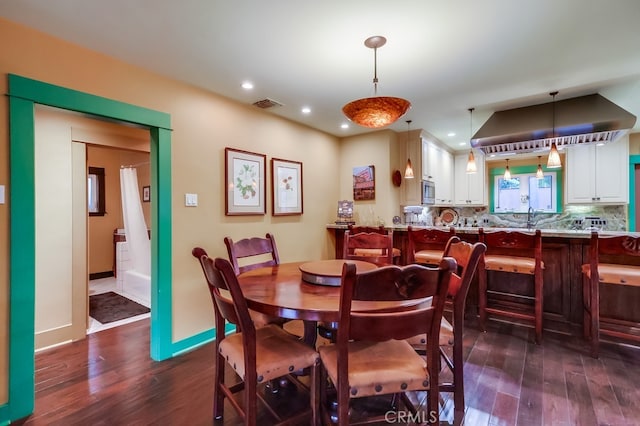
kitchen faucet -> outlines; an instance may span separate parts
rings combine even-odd
[[[532,220],[535,218],[535,211],[531,205],[528,209],[527,216],[527,229],[532,229],[534,224]]]

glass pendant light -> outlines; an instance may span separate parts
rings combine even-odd
[[[544,177],[544,173],[540,162],[541,156],[538,156],[538,165],[536,173],[536,178],[539,179],[543,179]]]
[[[508,163],[509,159],[506,159],[506,163],[507,163],[504,174],[504,179],[506,180],[510,180],[511,178],[511,174],[510,169]]]
[[[404,177],[406,179],[413,179],[414,177],[414,172],[412,166],[412,164],[410,158],[408,158],[405,170]],[[410,125],[412,121],[413,120],[406,120],[407,126],[407,146],[408,146],[410,134]]]
[[[556,144],[555,140],[556,136],[555,131],[555,97],[558,93],[558,91],[554,91],[549,94],[553,97],[552,108],[552,136],[553,140],[547,162],[547,168],[561,168],[562,166],[560,156]]]
[[[474,155],[473,152],[473,148],[471,148],[469,153],[468,160],[466,168],[466,173],[470,174],[475,173],[477,172],[477,168]],[[469,108],[470,116],[470,139],[471,141],[472,133],[472,113],[474,109],[475,108]]]

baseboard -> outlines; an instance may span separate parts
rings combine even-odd
[[[114,275],[113,271],[104,271],[106,272],[90,273],[89,276],[89,280],[92,280],[104,278],[113,277]]]

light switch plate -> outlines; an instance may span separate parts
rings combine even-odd
[[[192,194],[189,193],[185,194],[185,206],[197,206],[198,204],[197,198],[197,194]]]
[[[4,185],[0,185],[0,204],[5,204],[5,187]]]

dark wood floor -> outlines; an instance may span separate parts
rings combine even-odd
[[[528,329],[498,322],[485,334],[470,325],[465,334],[465,378],[467,405],[465,425],[640,425],[640,349],[603,344],[600,360],[592,359],[581,339],[546,332],[542,346],[535,345]],[[36,357],[36,405],[34,415],[17,423],[28,425],[142,425],[153,424],[176,425],[212,425],[213,345],[209,344],[199,349],[167,361],[155,362],[149,359],[149,321],[142,321],[88,335],[86,340],[39,353]],[[274,398],[284,409],[292,411],[308,402],[302,393],[286,392]],[[452,405],[450,397],[443,398],[441,410],[443,425],[452,420]],[[227,407],[224,425],[239,424],[231,408]],[[264,411],[259,424],[269,425],[273,421]]]

